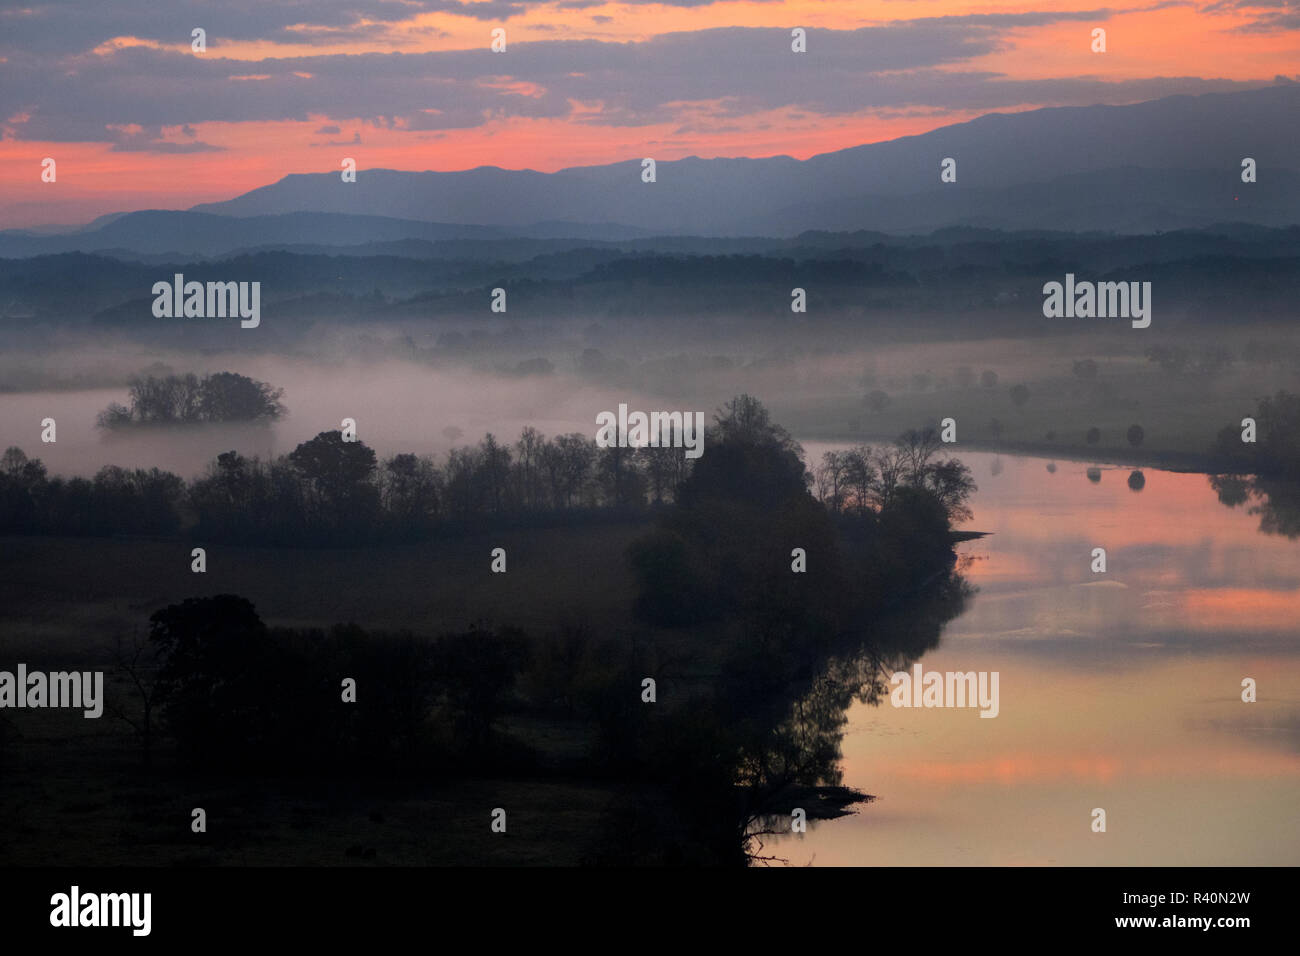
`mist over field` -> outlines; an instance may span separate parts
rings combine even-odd
[[[65,335],[56,348],[34,348],[36,336],[21,336],[0,361],[0,442],[41,458],[53,472],[89,476],[105,465],[156,467],[193,477],[223,450],[274,457],[352,417],[363,440],[383,456],[404,452],[439,455],[492,433],[510,442],[529,424],[548,435],[594,431],[597,413],[618,407],[713,411],[739,391],[762,396],[777,417],[801,439],[881,440],[955,416],[963,443],[1072,452],[1130,451],[1121,434],[1133,422],[1145,425],[1147,452],[1194,455],[1206,452],[1219,429],[1233,420],[1225,407],[1251,408],[1258,397],[1300,384],[1300,331],[1271,322],[1245,323],[1234,314],[1231,336],[1203,327],[1155,325],[1151,330],[1044,335],[1040,316],[1026,337],[943,341],[909,340],[905,329],[869,338],[791,318],[792,329],[770,328],[725,339],[710,330],[676,329],[670,337],[612,322],[562,323],[527,336],[515,322],[468,320],[414,333],[409,326],[368,325],[364,334],[334,322],[281,354],[212,349],[196,354],[80,331]],[[111,432],[96,427],[96,416],[111,403],[126,401],[132,376],[235,371],[283,390],[284,417],[272,422],[139,427]],[[1147,353],[1164,345],[1186,355],[1185,368],[1165,368]],[[58,443],[40,443],[40,422],[48,416],[58,421]],[[472,348],[448,347],[450,332],[479,336]],[[1029,400],[1018,408],[1008,393],[1018,383],[1029,387]],[[1223,367],[1197,368],[1206,355],[1227,352]],[[1104,440],[1088,449],[1083,434],[1096,425]],[[1090,359],[1097,367],[1083,378],[1074,365]],[[978,380],[988,370],[998,377],[991,387]]]

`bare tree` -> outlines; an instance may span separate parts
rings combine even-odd
[[[127,678],[140,702],[140,708],[134,716],[116,705],[110,706],[110,713],[130,725],[141,740],[143,766],[147,769],[151,767],[154,718],[154,712],[161,701],[161,694],[158,678],[160,668],[159,649],[147,635],[136,629],[128,641],[120,632],[115,636],[112,657],[115,665]]]
[[[899,437],[895,443],[903,471],[903,478],[910,484],[916,485],[920,484],[931,460],[941,447],[942,443],[936,430],[932,428],[921,430],[911,429]]]
[[[815,471],[816,484],[818,497],[832,512],[841,512],[844,506],[844,490],[848,465],[848,453],[840,451],[829,451],[823,454],[822,462]]]

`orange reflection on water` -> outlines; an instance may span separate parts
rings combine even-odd
[[[1220,777],[1232,776],[1245,779],[1300,776],[1300,755],[1262,752],[1219,752],[1208,755],[1202,750],[1179,754],[1166,754],[1137,758],[1116,758],[1097,755],[1065,755],[1022,753],[992,757],[986,759],[920,763],[892,767],[890,773],[898,777],[938,784],[969,783],[994,781],[1004,783],[1077,781],[1105,784],[1123,778],[1157,777],[1171,779],[1183,776],[1201,780],[1208,772]]]
[[[946,625],[939,646],[920,658],[924,671],[999,672],[998,717],[982,719],[975,708],[903,708],[854,704],[842,746],[843,783],[878,797],[857,814],[779,842],[778,852],[795,864],[846,865],[1294,865],[1300,862],[1300,834],[1293,822],[1300,784],[1300,543],[1259,532],[1257,516],[1221,505],[1205,476],[1145,470],[1146,489],[1136,494],[1127,487],[1128,468],[1104,468],[1099,483],[1087,479],[1085,463],[1058,462],[1053,474],[1040,459],[963,453],[979,484],[969,528],[993,534],[960,545],[963,573],[978,589],[964,613]],[[1093,833],[1090,815],[1095,807],[1108,811],[1108,833]],[[1106,549],[1107,570],[1093,573],[1093,548]],[[1255,680],[1256,701],[1242,701],[1244,678]]]

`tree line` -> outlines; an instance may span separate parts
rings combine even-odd
[[[510,445],[489,434],[476,445],[452,449],[442,460],[404,452],[381,460],[364,442],[345,441],[340,430],[322,432],[285,455],[265,459],[229,451],[221,454],[192,482],[160,469],[104,467],[92,478],[49,476],[43,463],[13,446],[0,455],[0,532],[80,535],[172,535],[185,532],[200,540],[265,544],[349,544],[418,540],[467,528],[544,520],[563,512],[567,519],[613,512],[634,514],[677,501],[688,478],[703,468],[695,488],[706,489],[720,467],[741,467],[730,479],[740,486],[715,503],[725,510],[771,483],[801,502],[814,487],[821,506],[833,513],[887,512],[905,489],[924,490],[947,517],[968,518],[965,501],[975,486],[958,460],[937,458],[939,443],[933,430],[908,432],[892,446],[829,452],[813,473],[806,471],[799,446],[768,420],[766,410],[750,396],[739,396],[711,430],[706,455],[693,463],[680,448],[600,448],[592,438],[577,432],[548,438],[530,426]],[[736,435],[751,436],[750,446]]]
[[[564,512],[572,515],[612,509],[632,512],[671,500],[691,465],[681,448],[599,448],[593,439],[578,432],[549,438],[528,426],[513,445],[488,434],[478,445],[452,449],[441,463],[431,457],[402,452],[382,460],[361,441],[344,441],[340,430],[321,432],[286,455],[265,459],[230,451],[220,454],[193,482],[159,469],[104,467],[92,478],[50,476],[42,462],[11,446],[0,458],[0,532],[88,535],[190,533],[205,540],[272,544],[361,543],[386,540],[416,540],[485,521],[500,523]]]

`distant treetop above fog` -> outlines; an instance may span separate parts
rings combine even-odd
[[[233,372],[218,372],[200,378],[193,374],[154,376],[134,376],[129,383],[130,408],[114,402],[99,414],[97,423],[100,428],[113,429],[142,425],[180,425],[210,422],[248,422],[277,420],[287,411],[280,401],[284,390]]]

